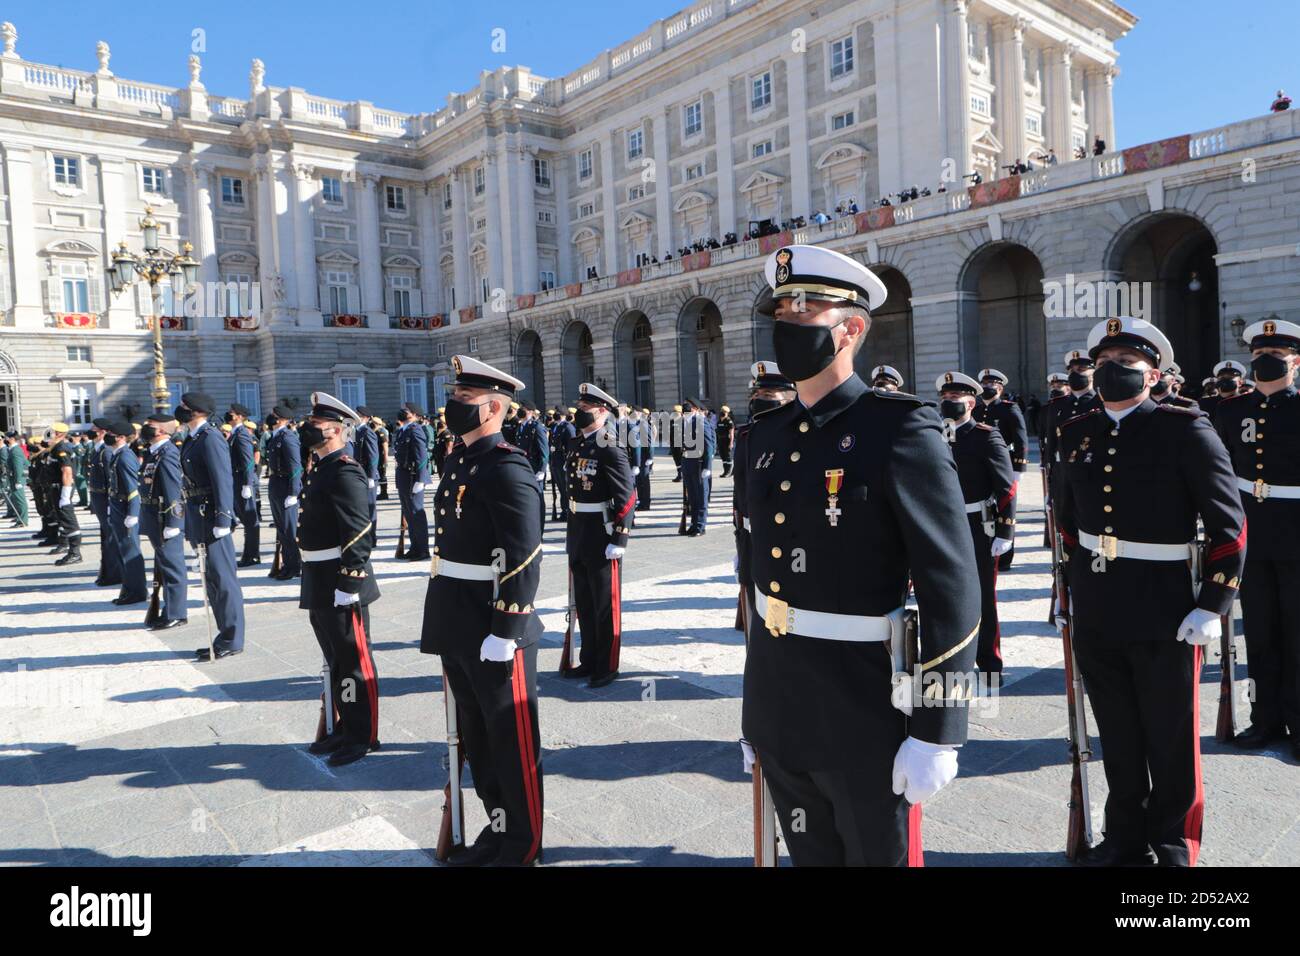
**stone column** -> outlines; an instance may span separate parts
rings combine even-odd
[[[662,260],[666,253],[675,253],[672,224],[671,168],[669,154],[669,135],[666,111],[674,108],[670,106],[656,111],[652,121],[652,134],[654,141],[654,182],[657,236],[656,243],[658,248],[652,249],[650,254],[658,256]],[[719,176],[723,167],[719,160]]]
[[[958,175],[964,175],[970,171],[970,74],[968,56],[967,0],[947,0],[945,7],[944,73],[946,80],[944,94],[945,111],[947,116],[947,156],[955,158],[958,168]]]
[[[556,222],[555,226],[557,253],[557,286],[575,281],[573,274],[571,232],[569,198],[569,180],[570,156],[566,153],[556,153],[552,157],[556,202]]]
[[[486,183],[486,211],[487,223],[486,236],[489,290],[489,299],[484,305],[484,312],[488,310],[497,289],[506,288],[503,245],[505,234],[502,227],[501,177],[508,175],[509,163],[496,152],[490,151],[481,155]],[[504,154],[505,145],[502,139],[496,148]],[[475,298],[479,292],[475,289]]]
[[[532,147],[526,147],[521,143],[519,154],[519,171],[517,182],[519,192],[518,203],[518,233],[520,263],[514,287],[515,294],[526,294],[537,290],[540,284],[538,261],[534,161],[536,150]]]
[[[262,153],[253,158],[252,168],[256,207],[258,273],[261,295],[262,317],[267,324],[284,321],[283,299],[284,287],[278,268],[278,259],[276,237],[276,223],[270,154]]]
[[[274,154],[273,164],[270,175],[274,198],[276,261],[281,280],[280,287],[283,291],[283,303],[289,322],[296,325],[298,320],[297,311],[300,301],[297,273],[296,227],[293,207],[294,189],[294,171],[289,154]]]
[[[292,194],[296,284],[299,326],[319,327],[321,319],[321,307],[317,300],[319,296],[313,209],[318,189],[315,170],[312,166],[295,162],[291,169],[293,190]]]
[[[897,46],[898,24],[893,11],[874,14],[870,16],[873,27],[873,50],[876,74],[877,141],[878,149],[876,160],[879,187],[883,191],[896,189],[903,178],[903,151],[902,108],[899,85]],[[864,201],[869,204],[878,197],[864,197]]]
[[[451,172],[453,200],[452,217],[453,233],[454,281],[455,309],[449,318],[454,322],[460,321],[455,311],[473,304],[473,298],[471,294],[472,278],[469,258],[466,183],[467,172],[464,167],[458,167]]]
[[[788,125],[790,141],[790,177],[791,203],[787,212],[790,217],[801,215],[808,216],[812,215],[811,204],[810,171],[808,139],[806,73],[807,60],[805,53],[791,53],[784,57],[787,74],[788,108]]]
[[[601,272],[602,276],[615,275],[619,270],[617,214],[617,198],[615,186],[615,162],[614,158],[619,133],[615,131],[606,135],[601,143],[601,164],[603,208],[603,238],[604,266]]]
[[[1049,49],[1048,77],[1049,81],[1048,120],[1048,147],[1056,150],[1058,157],[1071,154],[1071,59],[1076,48],[1073,43]]]
[[[999,160],[999,165],[1009,165],[1017,159],[1026,159],[1025,122],[1026,103],[1024,77],[1024,32],[1029,23],[1024,18],[1015,17],[995,21],[994,26],[998,70],[996,78],[996,120],[995,133],[1003,147]]]
[[[359,229],[359,249],[361,274],[362,306],[372,328],[386,328],[387,322],[383,291],[383,276],[378,219],[378,199],[377,188],[380,178],[376,173],[358,172],[358,181],[363,185],[359,198],[360,207],[358,211]]]
[[[714,93],[715,152],[717,165],[716,177],[719,215],[718,238],[721,242],[727,231],[735,231],[739,237],[745,231],[739,228],[736,219],[734,165],[732,134],[732,104],[730,78],[728,77]],[[671,195],[667,203],[671,220]],[[669,181],[665,179],[666,188]]]
[[[213,178],[216,170],[211,164],[200,162],[192,153],[186,169],[189,181],[190,240],[194,246],[193,257],[200,263],[199,281],[205,283],[218,281],[219,277],[213,205]]]
[[[1102,127],[1104,131],[1103,138],[1106,143],[1108,152],[1118,149],[1114,119],[1113,98],[1113,82],[1118,73],[1118,68],[1112,65],[1104,70],[1100,104],[1101,102],[1103,120]]]
[[[117,158],[98,156],[103,217],[103,252],[98,273],[88,280],[101,285],[106,306],[106,327],[117,330],[130,330],[136,327],[135,297],[130,291],[115,295],[110,293],[106,273],[112,266],[112,251],[137,224],[128,220],[126,200],[126,165]],[[169,241],[160,236],[159,243],[170,246],[176,246],[175,236]]]
[[[8,197],[9,239],[8,245],[14,268],[14,285],[12,295],[14,322],[16,329],[40,329],[44,326],[45,305],[35,241],[36,231],[34,218],[32,153],[28,148],[6,144],[2,147],[4,152],[5,182]]]
[[[424,184],[417,195],[420,237],[420,259],[421,314],[431,315],[443,312],[443,295],[439,254],[441,239],[438,212],[441,190],[434,182]]]

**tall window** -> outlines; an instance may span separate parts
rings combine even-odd
[[[80,183],[80,161],[78,157],[62,155],[53,156],[55,183],[59,185],[78,187]]]
[[[698,101],[684,106],[684,136],[689,137],[699,134],[702,130],[702,102]]]
[[[452,186],[450,182],[443,183],[443,205],[444,209],[450,209],[452,206]]]
[[[555,272],[551,270],[542,270],[539,275],[539,285],[541,290],[544,291],[555,288],[556,282]]]
[[[223,204],[240,206],[244,205],[244,187],[243,180],[237,177],[223,176],[221,180],[221,195]]]
[[[771,73],[768,71],[751,78],[751,111],[757,111],[771,105],[772,100],[771,85]]]
[[[405,275],[395,275],[390,278],[393,315],[397,317],[411,316],[411,291],[413,287],[413,277]]]
[[[96,390],[96,386],[92,384],[67,384],[66,389],[66,399],[65,420],[68,425],[86,425],[92,423]]]
[[[533,159],[534,175],[534,181],[536,185],[543,187],[551,187],[550,166],[549,160],[538,158]]]
[[[478,352],[478,336],[470,336],[468,342],[468,350],[471,352]]]
[[[427,408],[427,384],[424,376],[409,375],[403,377],[401,381],[403,401],[405,403],[413,403],[422,408]]]
[[[626,135],[627,143],[627,158],[629,162],[640,157],[643,153],[644,131],[640,128],[628,130]]]
[[[480,165],[474,169],[474,195],[481,195],[485,192],[486,176],[484,167]]]
[[[321,192],[323,201],[328,203],[339,204],[343,203],[341,185],[341,181],[339,178],[326,176],[321,178]]]
[[[88,298],[88,282],[86,268],[83,264],[62,264],[60,269],[62,280],[63,304],[65,313],[84,313],[89,311]]]
[[[407,208],[406,199],[406,191],[405,187],[393,185],[386,185],[386,206],[389,211],[398,212],[405,212]]]
[[[236,383],[236,401],[250,410],[252,420],[261,420],[260,383],[255,381],[242,381]]]
[[[142,179],[144,192],[152,194],[163,194],[165,190],[165,173],[163,168],[159,167],[145,166],[142,170]]]
[[[345,404],[354,409],[359,405],[365,404],[364,378],[357,376],[336,376],[336,382],[339,393],[338,397]]]
[[[578,172],[580,180],[590,179],[593,174],[593,159],[592,150],[589,148],[579,153],[578,158]]]
[[[350,314],[348,288],[350,284],[350,276],[347,272],[325,271],[325,281],[328,291],[328,298],[329,314],[336,315]]]
[[[849,35],[831,43],[830,54],[830,75],[832,80],[840,78],[852,72],[854,68],[854,59],[853,36]]]
[[[251,275],[245,274],[226,274],[223,280],[225,291],[225,316],[230,317],[247,317],[252,315],[252,284]]]

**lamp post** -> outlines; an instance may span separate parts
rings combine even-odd
[[[153,218],[153,208],[146,206],[145,217],[138,222],[143,234],[144,254],[140,255],[130,253],[124,239],[113,255],[113,268],[108,271],[113,294],[121,293],[132,284],[137,276],[144,278],[150,285],[151,319],[153,342],[153,399],[155,411],[163,414],[170,410],[170,396],[165,377],[165,361],[162,338],[161,316],[157,312],[158,286],[166,276],[170,281],[174,302],[182,300],[186,289],[196,281],[199,263],[190,256],[193,246],[186,241],[179,254],[168,253],[159,246],[159,223]]]

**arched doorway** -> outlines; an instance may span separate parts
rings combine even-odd
[[[615,327],[615,349],[617,397],[620,401],[637,408],[654,408],[654,370],[652,328],[647,316],[639,310],[630,310],[620,317]]]
[[[1218,274],[1214,258],[1218,247],[1210,230],[1196,218],[1185,214],[1164,213],[1147,217],[1121,231],[1112,246],[1106,267],[1123,282],[1141,284],[1127,286],[1131,313],[1150,320],[1164,331],[1174,349],[1174,356],[1189,384],[1210,376],[1222,353]]]
[[[1044,394],[1047,369],[1042,265],[1029,249],[1014,243],[996,243],[978,250],[967,263],[961,279],[961,354],[964,358],[964,372],[975,376],[981,368],[997,368],[1010,378],[1009,391],[1014,394]]]
[[[515,374],[525,385],[523,398],[539,406],[545,402],[545,374],[541,340],[537,332],[530,329],[522,332],[517,340],[515,354]]]
[[[566,407],[577,399],[579,385],[584,382],[595,382],[595,368],[592,333],[587,325],[581,321],[573,321],[565,329],[561,338],[561,346],[562,382],[564,391],[560,403]]]
[[[18,372],[16,362],[6,353],[0,352],[0,435],[12,431],[21,431],[18,385]]]
[[[880,309],[872,313],[872,321],[864,345],[854,360],[855,372],[869,384],[871,369],[878,365],[890,365],[904,377],[903,391],[921,393],[926,391],[925,385],[915,382],[915,374],[911,300],[912,291],[909,283],[900,271],[891,267],[879,267],[872,270],[886,285],[887,297]]]
[[[717,305],[708,299],[701,297],[689,301],[681,312],[678,322],[679,379],[682,395],[677,397],[695,397],[715,408],[724,401],[725,367],[721,316]]]

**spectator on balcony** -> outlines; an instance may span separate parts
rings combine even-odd
[[[972,186],[979,186],[982,182],[982,177],[978,171],[974,171],[963,178],[972,180],[971,181]]]
[[[1271,106],[1271,112],[1280,112],[1288,110],[1292,100],[1285,94],[1284,90],[1278,89],[1276,97]]]
[[[890,201],[887,196],[882,196],[879,202],[879,207],[888,207],[892,205]]]
[[[1074,151],[1074,159],[1082,159],[1087,158],[1087,150],[1085,146],[1079,144]]]
[[[1058,159],[1053,149],[1049,149],[1048,153],[1044,161],[1045,165],[1050,166],[1054,166],[1058,164]]]
[[[848,211],[847,209],[849,215],[856,215],[860,211],[858,205],[855,200],[849,203]]]
[[[1099,156],[1104,154],[1106,150],[1106,143],[1098,134],[1095,138],[1093,146],[1093,156]]]
[[[813,215],[812,219],[814,223],[820,226],[830,222],[832,219],[819,208]]]

